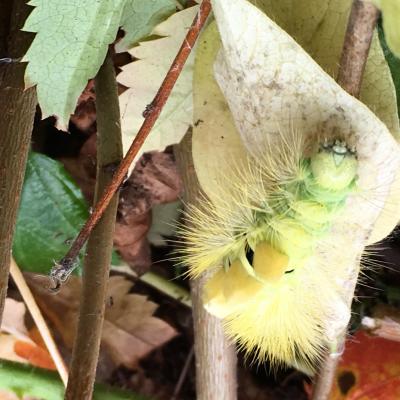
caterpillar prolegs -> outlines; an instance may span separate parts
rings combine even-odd
[[[330,246],[324,239],[328,234],[333,221],[341,211],[349,194],[355,191],[357,186],[357,155],[341,140],[324,140],[305,157],[300,141],[293,137],[294,141],[283,140],[274,152],[266,151],[267,156],[260,160],[251,158],[246,167],[234,174],[235,178],[221,179],[221,194],[213,202],[205,200],[200,208],[190,207],[187,214],[189,225],[183,232],[186,239],[184,259],[189,266],[191,275],[196,276],[208,269],[213,269],[214,273],[204,286],[204,304],[210,313],[223,319],[226,331],[247,353],[254,353],[258,359],[267,359],[273,364],[298,362],[312,368],[326,342],[326,329],[332,302],[341,303],[334,270],[328,261],[315,267],[311,262],[316,244]]]

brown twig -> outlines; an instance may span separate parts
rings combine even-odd
[[[85,257],[82,284],[78,324],[73,349],[68,382],[65,396],[66,400],[91,400],[99,352],[105,309],[107,286],[113,243],[114,230],[118,203],[118,192],[112,198],[109,206],[92,232],[89,239]],[[95,79],[97,122],[98,133],[97,138],[97,173],[96,180],[95,201],[100,197],[112,179],[113,173],[111,166],[118,165],[122,158],[122,144],[120,124],[120,115],[116,80],[112,57],[108,54]]]
[[[237,400],[237,382],[236,369],[237,363],[235,347],[225,335],[221,320],[211,315],[205,310],[203,302],[203,286],[207,278],[204,274],[191,282],[192,307],[194,331],[194,342],[196,366],[196,400]],[[199,186],[194,168],[191,147],[191,135],[189,132],[182,142],[174,151],[184,184],[184,199],[187,204],[196,204],[199,198]]]
[[[2,315],[7,291],[11,251],[21,191],[30,142],[36,106],[36,96],[34,87],[24,91],[24,65],[13,61],[21,57],[26,51],[31,41],[32,36],[19,31],[30,11],[23,0],[0,0],[0,57],[12,61],[0,63],[0,116],[1,120],[0,129],[0,322]]]
[[[211,10],[210,0],[203,0],[201,4],[198,12],[187,34],[185,39],[153,101],[147,107],[143,114],[145,119],[127,153],[116,172],[112,180],[99,201],[96,204],[93,211],[83,227],[75,239],[66,255],[52,270],[50,275],[57,287],[64,281],[65,281],[73,269],[73,264],[77,257],[79,252],[87,240],[94,227],[103,214],[111,200],[125,178],[130,166],[158,118],[178,78],[204,24]]]
[[[363,73],[365,68],[371,43],[379,12],[377,8],[371,3],[361,0],[354,0],[352,6],[344,42],[337,81],[347,92],[356,97],[360,94]],[[336,368],[338,364],[344,346],[346,331],[343,335],[337,339],[334,350],[327,351],[316,379],[312,399],[315,400],[323,400],[328,399],[335,375]],[[351,305],[357,280],[356,275],[351,285],[351,290],[346,294],[349,308]]]
[[[363,75],[374,31],[379,14],[379,10],[372,4],[364,0],[354,0],[352,6],[345,37],[339,68],[337,80],[340,86],[353,96],[359,97]]]
[[[191,365],[194,354],[194,348],[193,345],[188,354],[176,385],[171,400],[177,400],[182,387],[186,377],[189,370],[190,365]]]

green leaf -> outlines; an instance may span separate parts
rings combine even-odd
[[[55,0],[31,0],[28,4],[35,7],[26,22],[23,30],[37,33],[31,46],[23,59],[24,62],[29,62],[25,75],[26,86],[37,85],[38,100],[43,112],[43,117],[55,114],[58,118],[58,125],[65,129],[68,123],[69,117],[74,110],[79,96],[90,78],[95,76],[105,57],[109,44],[113,42],[120,25],[121,15],[127,0],[77,0],[73,1]]]
[[[397,95],[397,99],[400,99],[400,58],[397,57],[392,53],[387,44],[382,26],[379,23],[379,36],[380,40],[386,60],[390,68]],[[399,116],[400,114],[400,105],[399,100],[397,105],[398,109]]]
[[[400,13],[400,2],[397,0],[372,0],[375,5],[380,8],[382,12],[383,22],[383,27],[385,34],[387,44],[391,50],[396,56],[400,57],[400,27],[399,23]]]
[[[155,246],[166,246],[167,244],[165,237],[170,237],[176,234],[176,222],[179,218],[182,211],[182,204],[179,200],[174,202],[162,204],[157,204],[153,205],[152,210],[152,224],[148,233],[147,237],[150,243]]]
[[[143,38],[151,34],[153,28],[175,12],[176,6],[176,1],[172,0],[128,0],[125,6],[122,18],[121,25],[126,34],[116,45],[116,51],[121,52],[126,51],[138,43]]]
[[[80,190],[59,162],[55,161],[44,155],[33,152],[29,155],[17,221],[17,225],[13,245],[13,254],[17,263],[23,270],[46,274],[50,271],[54,261],[59,259],[65,254],[69,247],[68,242],[75,237],[88,216],[87,206]]]
[[[2,360],[0,361],[0,388],[18,394],[19,397],[36,398],[46,400],[60,400],[64,399],[64,395],[65,389],[56,372],[40,368],[35,368],[29,365]],[[137,394],[101,384],[95,384],[93,396],[93,400],[145,400],[146,398]]]

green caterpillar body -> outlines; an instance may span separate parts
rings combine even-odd
[[[344,206],[347,197],[357,189],[357,156],[342,141],[325,142],[308,157],[304,157],[305,151],[299,136],[293,135],[293,140],[282,139],[278,147],[267,149],[265,158],[253,158],[249,160],[249,165],[235,172],[229,179],[224,178],[219,187],[221,191],[214,196],[213,201],[206,200],[198,207],[188,207],[186,218],[187,223],[180,231],[186,242],[181,261],[189,266],[189,274],[195,277],[206,271],[214,271],[204,285],[204,304],[208,311],[223,320],[226,331],[248,353],[255,351],[257,360],[269,359],[272,364],[300,362],[312,369],[329,339],[328,335],[333,303],[336,308],[343,303],[343,318],[348,314],[348,308],[342,301],[334,269],[328,257],[322,258],[315,257],[317,244],[330,244],[330,232],[333,224]]]
[[[334,145],[327,142],[320,146],[319,151],[310,158],[300,159],[299,172],[291,181],[278,186],[278,190],[270,195],[271,199],[267,202],[269,206],[263,211],[255,211],[256,228],[247,232],[247,241],[250,251],[254,252],[259,242],[266,241],[276,249],[287,255],[291,264],[312,254],[315,243],[320,240],[322,235],[330,229],[332,222],[343,207],[347,196],[354,191],[356,184],[357,161],[354,152],[350,151],[343,142],[335,141]],[[244,257],[240,257],[243,263],[249,264]],[[250,271],[251,265],[245,265]],[[293,265],[288,265],[289,269],[292,270]]]
[[[227,271],[233,262],[239,259],[242,265],[250,275],[257,276],[252,262],[259,243],[267,243],[288,257],[288,264],[286,270],[280,272],[294,272],[297,266],[302,264],[305,259],[312,254],[315,245],[331,227],[332,222],[343,207],[347,196],[356,188],[356,180],[357,162],[355,154],[347,148],[345,144],[339,141],[332,143],[327,142],[320,146],[318,152],[309,158],[299,158],[296,173],[276,184],[274,189],[266,194],[265,200],[255,205],[252,211],[251,223],[243,230],[243,225],[232,235],[238,239],[232,250],[220,260]]]

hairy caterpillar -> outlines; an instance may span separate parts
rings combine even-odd
[[[186,243],[182,258],[193,278],[206,271],[208,276],[203,295],[206,309],[223,320],[226,331],[245,351],[260,360],[268,359],[272,365],[286,363],[313,370],[326,346],[332,354],[340,351],[340,342],[350,317],[350,304],[358,276],[361,257],[366,245],[380,240],[390,232],[400,218],[398,168],[400,164],[399,149],[387,127],[396,132],[398,127],[382,114],[383,122],[366,106],[343,91],[295,41],[264,14],[245,0],[212,0],[216,24],[210,23],[198,43],[194,73],[194,107],[193,160],[199,182],[207,198],[198,206],[188,206],[186,224],[181,231]],[[372,92],[370,107],[374,108],[381,98]]]
[[[190,266],[190,273],[196,276],[212,266],[220,266],[204,287],[205,306],[209,312],[224,320],[227,332],[248,352],[255,351],[258,358],[263,359],[267,358],[273,363],[298,361],[311,367],[317,359],[326,339],[323,333],[332,301],[340,301],[330,265],[321,265],[319,271],[313,272],[315,280],[311,277],[306,262],[312,255],[316,244],[330,228],[331,222],[341,210],[348,195],[356,189],[357,160],[355,154],[341,140],[329,141],[325,139],[317,149],[313,149],[311,157],[303,157],[304,150],[299,137],[293,134],[293,142],[283,141],[281,147],[265,153],[276,155],[260,160],[250,158],[248,167],[237,173],[237,181],[224,184],[219,201],[204,202],[201,209],[192,207],[188,213],[189,227],[183,231],[187,244],[184,259]],[[322,275],[332,283],[330,287],[314,287]],[[315,297],[314,307],[310,309],[310,298],[305,301],[304,296],[310,296],[310,291]]]
[[[196,54],[194,81],[194,117],[193,158],[200,185],[208,198],[198,207],[188,207],[187,226],[181,230],[187,245],[182,256],[192,277],[211,270],[213,274],[205,286],[204,299],[208,311],[222,318],[227,332],[245,351],[274,364],[287,363],[314,368],[323,347],[328,346],[334,352],[338,337],[343,334],[350,316],[349,303],[358,274],[360,258],[366,244],[380,240],[392,230],[400,213],[393,206],[398,183],[395,177],[399,162],[398,148],[385,125],[365,106],[347,94],[284,32],[261,12],[244,0],[214,0],[213,4],[219,32],[213,24],[204,32]],[[383,218],[382,210],[391,203],[392,221]],[[236,23],[240,15],[245,15],[243,24]]]

